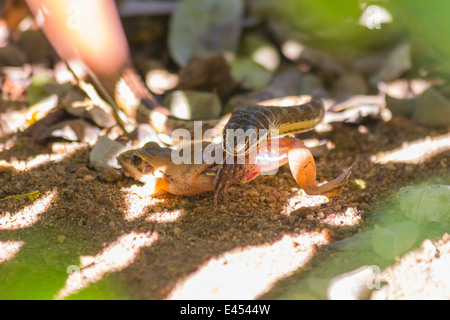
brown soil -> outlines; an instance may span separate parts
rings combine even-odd
[[[392,162],[381,164],[373,162],[373,155],[397,149],[405,142],[411,143],[428,137],[431,145],[449,130],[420,127],[405,119],[395,118],[389,122],[377,122],[364,127],[342,125],[315,137],[326,138],[336,146],[325,155],[316,157],[318,176],[325,179],[334,178],[350,165],[354,164],[351,179],[365,180],[366,187],[350,182],[341,196],[330,200],[321,196],[307,196],[297,186],[286,165],[275,176],[261,176],[249,184],[232,187],[215,209],[212,192],[192,197],[182,197],[161,193],[154,198],[143,195],[143,188],[130,179],[112,183],[76,176],[76,168],[89,162],[89,146],[75,143],[62,143],[46,146],[36,145],[22,133],[1,138],[0,198],[39,191],[41,195],[36,199],[11,199],[0,202],[0,298],[147,299],[195,299],[322,298],[313,290],[301,295],[285,295],[300,278],[305,278],[336,252],[323,246],[365,230],[374,212],[394,200],[400,187],[423,180],[449,183],[450,150],[433,150],[417,163]],[[345,266],[337,267],[333,273],[349,271]],[[380,266],[394,265],[394,261],[383,261]],[[409,264],[410,276],[418,264]],[[36,164],[37,159],[53,160]],[[399,296],[385,294],[391,299]]]

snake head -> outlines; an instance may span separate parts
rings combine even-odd
[[[257,106],[253,106],[234,110],[231,116],[223,131],[223,148],[228,155],[246,155],[257,148],[261,141],[267,139],[269,131],[271,127],[269,123],[269,118],[267,114],[267,110],[264,110],[265,107]]]
[[[231,122],[223,129],[223,148],[227,154],[232,155],[244,155],[248,153],[252,144],[256,144],[257,140],[257,133],[254,129],[252,125],[245,125],[239,124],[235,122]]]

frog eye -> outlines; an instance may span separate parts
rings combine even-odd
[[[142,163],[142,159],[138,156],[137,155],[133,155],[133,157],[131,159],[131,163],[136,166],[138,166]]]

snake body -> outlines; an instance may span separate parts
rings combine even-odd
[[[324,115],[325,111],[323,103],[320,98],[308,96],[290,96],[277,99],[267,100],[257,105],[242,107],[218,119],[208,120],[202,120],[202,131],[214,129],[217,135],[223,134],[223,145],[226,153],[235,155],[246,154],[266,140],[278,136],[296,133],[311,129],[320,122]],[[139,123],[149,123],[158,133],[170,135],[177,129],[183,128],[193,135],[194,129],[194,121],[174,117],[166,108],[160,107],[134,70],[130,68],[122,72],[121,80],[125,85],[130,93],[134,95],[134,99],[139,102],[135,108],[130,108],[126,102],[118,102],[119,106],[128,115],[134,117]],[[251,144],[248,138],[241,144],[234,144],[232,149],[226,147],[227,140],[230,144],[229,130],[242,130],[245,134],[249,129],[257,132],[256,143]],[[120,93],[115,92],[116,100],[121,101]],[[266,134],[259,134],[266,131]]]
[[[259,105],[238,109],[233,112],[223,130],[223,146],[226,153],[237,156],[247,154],[266,140],[311,129],[320,122],[324,115],[325,111],[323,103],[319,98],[307,96],[291,96],[283,98],[268,100]],[[238,141],[233,141],[234,137],[229,133],[235,133],[239,129],[241,134],[249,131],[244,140]],[[254,141],[251,141],[250,133],[254,133]]]

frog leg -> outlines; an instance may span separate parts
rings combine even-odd
[[[302,140],[295,138],[285,137],[280,140],[283,146],[289,145],[288,158],[289,166],[294,178],[298,184],[307,194],[312,195],[338,196],[346,184],[351,173],[351,166],[343,172],[343,173],[333,180],[320,184],[316,180],[316,168],[314,159],[309,149],[305,145]]]

